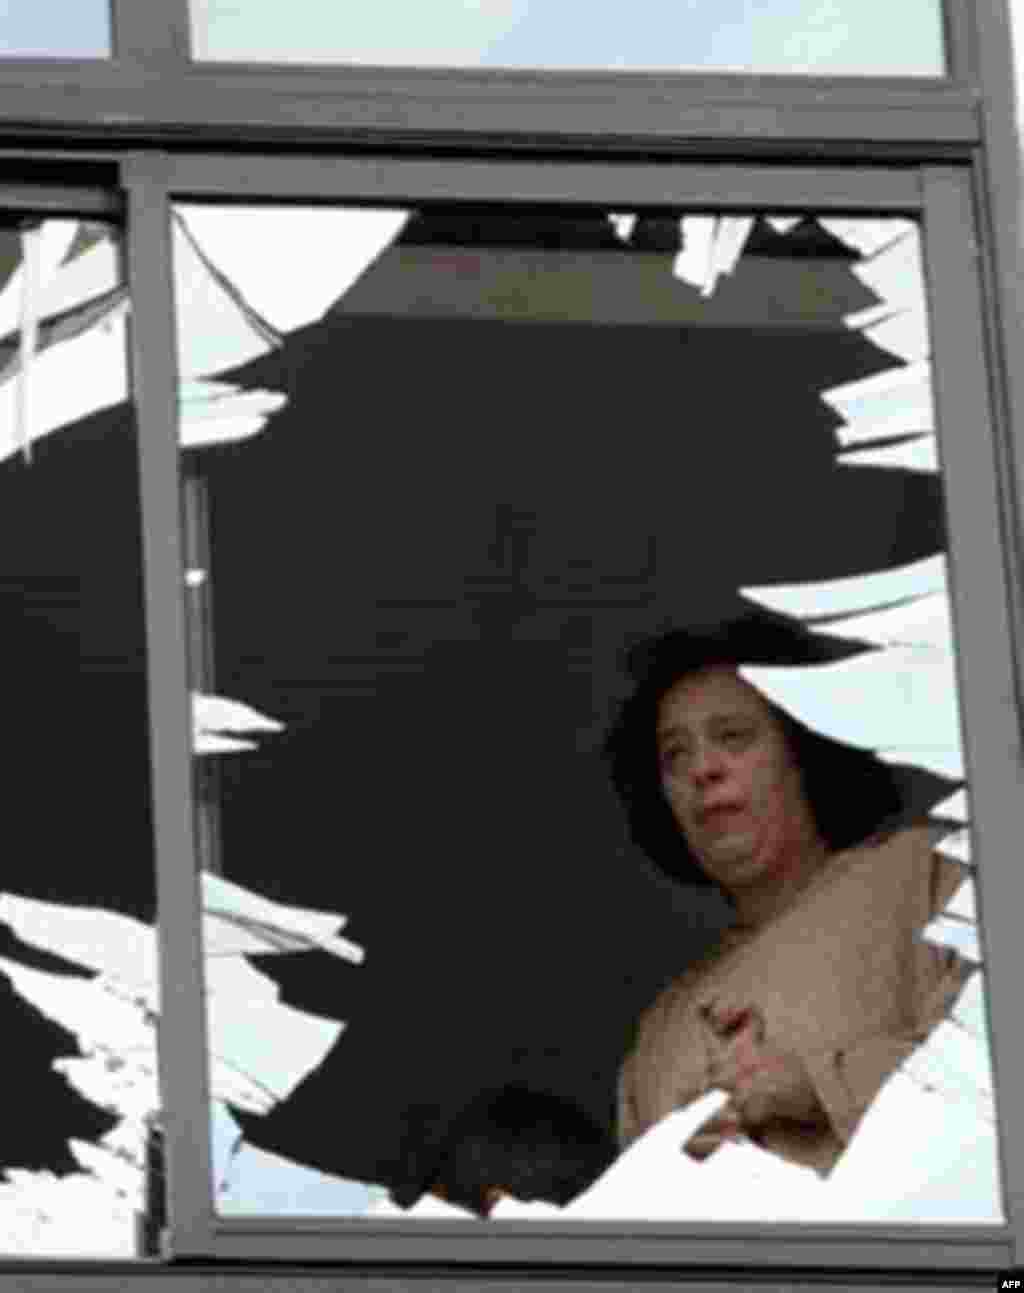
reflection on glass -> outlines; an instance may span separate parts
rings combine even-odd
[[[485,68],[588,69],[814,75],[890,75],[936,77],[945,74],[941,0],[903,0],[899,7],[872,0],[642,0],[627,11],[573,0],[491,0],[475,4],[446,0],[426,6],[416,0],[393,0],[374,6],[299,0],[284,8],[267,0],[251,0],[245,7],[232,0],[190,0],[193,57],[202,60]]]
[[[75,0],[74,5],[62,0],[8,0],[3,9],[3,21],[0,25],[0,55],[39,58],[103,58],[111,55],[110,0]]]
[[[142,1256],[154,1254],[162,1225],[156,1051],[155,913],[135,422],[127,402],[126,321],[129,303],[119,264],[119,234],[108,226],[75,220],[19,220],[12,213],[0,233],[0,604],[7,680],[4,708],[7,840],[0,908],[0,989],[4,998],[8,1099],[0,1142],[0,1252],[25,1256]]]
[[[906,221],[559,212],[180,209],[175,212],[182,450],[189,506],[194,735],[205,856],[202,884],[216,1203],[222,1214],[681,1219],[991,1221],[1001,1218],[956,688],[924,287],[917,227]]]

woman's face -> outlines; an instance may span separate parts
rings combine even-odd
[[[704,872],[730,893],[765,879],[791,864],[794,853],[816,837],[811,809],[781,724],[761,694],[739,677],[734,666],[714,665],[690,675],[673,685],[660,702],[657,721],[657,747],[663,792],[677,822]]]

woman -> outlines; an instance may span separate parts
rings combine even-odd
[[[746,1135],[767,1149],[826,1174],[835,1163],[884,1079],[946,1014],[971,968],[953,952],[921,942],[920,932],[962,881],[961,869],[933,852],[934,828],[908,825],[897,775],[873,756],[810,733],[739,676],[736,661],[754,659],[748,625],[742,632],[669,636],[647,651],[644,675],[606,743],[615,785],[624,802],[634,841],[672,878],[719,887],[737,916],[712,953],[667,987],[639,1020],[635,1044],[619,1072],[618,1136],[622,1149],[663,1117],[716,1087],[731,1094],[727,1107],[685,1146],[698,1159],[714,1151],[725,1138]]]

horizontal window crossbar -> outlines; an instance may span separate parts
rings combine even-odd
[[[123,217],[124,207],[123,200],[117,192],[96,188],[51,186],[38,184],[4,184],[0,176],[0,200],[5,211],[21,211],[58,216],[104,217],[117,220]]]
[[[348,1261],[372,1261],[386,1250],[389,1262],[449,1262],[456,1250],[459,1262],[492,1266],[528,1261],[544,1265],[620,1264],[627,1248],[630,1265],[675,1266],[677,1270],[726,1265],[778,1269],[960,1270],[1002,1269],[1012,1263],[1012,1241],[1008,1227],[869,1226],[775,1226],[758,1229],[716,1222],[713,1227],[630,1229],[591,1222],[573,1234],[565,1227],[503,1222],[500,1230],[453,1222],[434,1227],[423,1221],[372,1233],[368,1223],[290,1219],[278,1234],[265,1218],[216,1225],[218,1256],[272,1261],[288,1235],[312,1256],[323,1244],[323,1256],[336,1255],[341,1245]]]
[[[222,69],[168,65],[20,62],[0,62],[0,129],[21,137],[87,138],[120,147],[133,141],[144,146],[296,146],[392,139],[437,146],[470,142],[534,148],[541,142],[577,143],[610,152],[627,140],[673,151],[698,141],[745,141],[760,150],[786,143],[805,149],[810,142],[856,145],[859,159],[869,160],[874,146],[901,144],[933,158],[940,148],[980,143],[979,96],[973,89],[955,85],[835,81],[766,83],[767,78],[669,78],[639,74],[563,74],[382,71],[371,69],[293,72],[270,68]]]
[[[332,203],[343,201],[394,202],[463,201],[517,203],[569,202],[629,208],[664,205],[685,206],[687,210],[738,208],[806,211],[821,206],[835,211],[913,214],[922,202],[919,174],[914,170],[876,169],[865,187],[863,173],[838,167],[754,169],[688,166],[684,170],[662,165],[568,163],[555,167],[539,163],[505,162],[499,167],[492,163],[388,158],[308,159],[301,163],[270,156],[227,157],[197,155],[166,158],[165,183],[176,197]],[[125,177],[130,182],[134,163],[125,162]]]

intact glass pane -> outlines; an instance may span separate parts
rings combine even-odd
[[[351,210],[179,206],[173,215],[199,827],[216,1205],[220,1214],[684,1220],[999,1221],[994,1118],[946,559],[946,531],[919,232],[908,220],[500,209]]]
[[[639,0],[627,8],[566,0],[393,0],[367,5],[354,0],[295,0],[284,7],[271,0],[190,0],[193,57],[204,60],[437,67],[717,72],[774,74],[943,76],[945,61],[941,0],[805,0]]]
[[[111,55],[110,0],[33,0],[4,0],[0,5],[0,57],[11,56],[43,58],[103,58]]]
[[[6,1092],[0,1137],[0,1254],[27,1257],[142,1257],[156,1254],[164,1218],[156,1060],[155,900],[136,422],[127,394],[126,333],[130,303],[121,268],[121,232],[108,225],[73,219],[38,219],[0,212],[0,629],[8,678],[4,696],[5,844],[0,913],[0,988],[4,1009]]]

